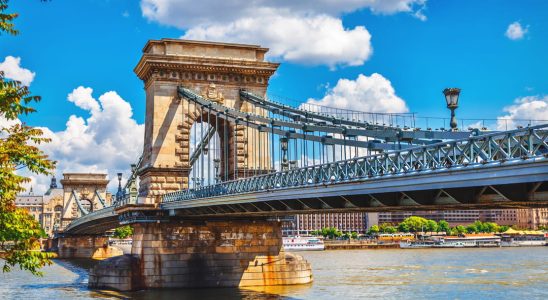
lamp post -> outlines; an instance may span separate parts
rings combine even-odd
[[[457,130],[457,125],[458,127],[457,121],[455,115],[455,111],[458,107],[458,102],[461,89],[459,88],[447,88],[443,90],[443,92],[447,104],[447,108],[451,111],[451,115],[450,126],[453,131]]]
[[[219,183],[220,181],[220,175],[219,171],[220,167],[220,159],[218,158],[216,158],[212,161],[214,162],[215,176],[215,183]]]
[[[119,182],[118,189],[116,195],[116,201],[119,202],[122,200],[123,195],[122,186],[121,188],[122,173],[117,173],[117,177]]]
[[[282,151],[282,161],[281,163],[282,171],[287,171],[289,166],[287,157],[288,143],[288,138],[286,137],[281,137],[280,139],[280,143]]]
[[[201,186],[202,181],[200,177],[193,177],[192,180],[194,183],[194,189],[199,189]]]

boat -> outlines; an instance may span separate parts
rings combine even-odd
[[[546,236],[544,232],[540,231],[527,230],[519,231],[511,228],[502,234],[501,246],[506,247],[536,246],[543,246],[548,245],[546,241]]]
[[[293,237],[283,237],[283,245],[285,250],[296,251],[320,251],[325,249],[324,242],[322,238],[318,237],[311,237],[295,236]]]
[[[434,243],[434,248],[462,248],[485,247],[501,247],[501,238],[497,236],[491,235],[465,235],[463,236],[448,236],[439,238],[435,244]]]
[[[400,242],[400,248],[407,249],[434,248],[462,248],[485,247],[500,247],[501,243],[501,237],[490,235],[470,235],[466,236],[455,236],[433,237],[427,239],[415,240],[413,241],[409,240]]]
[[[420,240],[412,241],[406,240],[408,241],[400,241],[400,248],[407,249],[414,249],[429,248],[433,248],[434,242],[429,240]]]

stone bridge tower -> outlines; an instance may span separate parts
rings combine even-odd
[[[143,80],[146,93],[146,111],[143,162],[139,171],[140,181],[139,197],[141,202],[156,203],[163,194],[189,187],[191,128],[195,122],[205,122],[213,126],[214,116],[177,94],[177,86],[183,86],[196,92],[206,98],[231,108],[246,112],[265,115],[266,112],[239,98],[239,92],[242,88],[261,96],[265,95],[269,79],[280,64],[263,61],[268,49],[261,46],[168,39],[148,41],[143,50],[143,55],[134,70],[138,77]],[[267,165],[257,161],[270,161],[268,153],[257,153],[256,145],[249,146],[249,137],[253,136],[261,138],[267,148],[268,139],[267,135],[254,135],[242,125],[226,125],[217,124],[221,147],[222,157],[232,157],[221,162],[221,173],[225,174],[224,180],[242,177],[246,169],[258,169],[260,165]]]

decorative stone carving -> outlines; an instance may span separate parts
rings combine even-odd
[[[90,190],[87,189],[89,188],[84,187],[80,192],[80,198],[83,199],[89,199]]]
[[[202,96],[214,102],[216,102],[222,104],[224,103],[224,97],[222,93],[218,91],[217,90],[216,86],[214,83],[210,83],[206,89],[202,92]]]

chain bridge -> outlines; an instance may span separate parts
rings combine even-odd
[[[146,97],[145,139],[142,156],[132,170],[123,193],[118,195],[112,206],[90,212],[81,209],[82,217],[72,222],[62,233],[67,238],[100,234],[123,224],[131,224],[135,230],[132,254],[148,271],[139,275],[143,278],[139,284],[127,283],[127,289],[160,287],[209,286],[231,286],[304,283],[312,280],[309,263],[298,258],[288,258],[281,248],[281,232],[276,217],[306,212],[331,211],[365,211],[544,207],[548,205],[548,123],[503,131],[489,131],[484,128],[458,128],[452,121],[451,129],[419,127],[415,114],[384,114],[335,109],[309,104],[292,106],[267,96],[268,82],[279,64],[263,61],[267,50],[259,46],[164,39],[147,43],[135,72],[144,82]],[[119,286],[120,275],[115,285],[99,269],[90,279],[90,285],[105,287]],[[249,253],[248,262],[262,265],[261,271],[241,263],[241,253]],[[284,262],[264,271],[264,256]],[[229,274],[221,272],[220,258],[233,260]],[[197,254],[199,267],[191,264]],[[267,273],[268,282],[257,279]],[[166,270],[177,271],[168,276]]]

